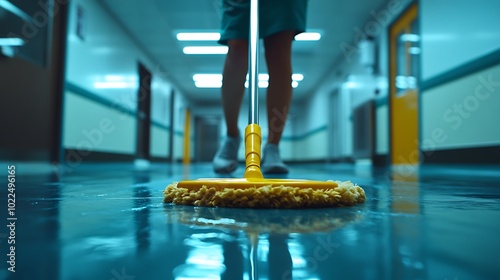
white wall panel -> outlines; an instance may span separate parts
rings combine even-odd
[[[420,9],[422,60],[422,78],[425,80],[448,71],[500,48],[500,0],[480,0],[476,1],[458,0],[420,0]]]
[[[472,147],[500,144],[500,127],[498,122],[500,118],[500,66],[496,66],[432,89],[425,92],[422,97],[422,145],[424,150],[442,149]]]
[[[135,154],[135,138],[136,123],[135,118],[131,115],[98,103],[94,101],[71,92],[65,92],[63,131],[64,135],[63,144],[65,148],[89,151],[107,152],[125,154]]]

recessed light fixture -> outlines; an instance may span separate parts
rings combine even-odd
[[[189,33],[186,32],[182,33],[178,33],[176,37],[177,37],[177,40],[182,41],[218,41],[220,38],[220,33],[216,32],[201,32]]]
[[[186,54],[227,54],[228,50],[228,46],[188,46],[183,48],[183,53]]]
[[[317,41],[321,39],[321,34],[317,32],[303,32],[305,33],[301,33],[295,36],[295,40],[300,41]]]

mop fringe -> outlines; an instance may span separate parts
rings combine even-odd
[[[279,208],[283,209],[302,208],[313,208],[336,207],[351,206],[365,202],[366,198],[364,190],[359,186],[354,184],[349,181],[344,182],[336,181],[338,187],[330,189],[316,189],[304,187],[274,186],[253,187],[242,189],[226,188],[219,191],[214,188],[210,188],[203,186],[199,189],[194,191],[184,188],[177,187],[177,182],[168,185],[164,191],[164,202],[185,205],[212,207],[253,208]]]

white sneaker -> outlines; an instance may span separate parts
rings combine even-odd
[[[285,174],[289,172],[287,165],[282,162],[279,152],[279,147],[275,144],[271,144],[267,143],[263,151],[263,157],[261,165],[262,171],[263,173],[272,174]]]
[[[219,149],[214,157],[213,162],[213,168],[216,173],[230,173],[237,169],[238,164],[237,157],[241,139],[240,137],[233,137],[227,136],[227,137],[224,143]]]

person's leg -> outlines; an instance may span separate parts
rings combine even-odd
[[[286,121],[292,96],[292,83],[291,46],[296,31],[282,31],[264,39],[266,61],[269,75],[269,85],[267,91],[267,107],[269,134],[267,144],[264,150],[263,172],[267,173],[287,173],[288,169],[280,159],[278,147]]]
[[[238,125],[238,117],[245,88],[244,87],[248,64],[248,42],[245,40],[229,40],[228,43],[229,50],[225,61],[223,73],[222,96],[222,102],[227,130],[227,137],[224,143],[219,149],[214,158],[213,163],[214,171],[220,173],[226,173],[233,172],[237,167],[237,154],[241,140]]]
[[[222,102],[227,128],[227,134],[232,137],[238,137],[240,133],[238,126],[238,117],[245,88],[244,86],[248,65],[248,42],[245,40],[229,40],[228,43],[229,50],[225,61],[223,73],[222,96]]]
[[[291,47],[295,32],[293,31],[283,31],[270,36],[264,39],[266,60],[269,76],[269,85],[267,91],[267,108],[269,131],[268,143],[279,144],[287,117],[292,95],[291,77],[292,73],[291,56]]]

